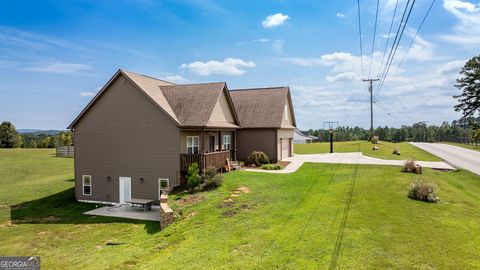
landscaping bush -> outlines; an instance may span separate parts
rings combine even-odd
[[[268,164],[270,160],[268,156],[263,152],[259,151],[254,151],[248,156],[247,160],[247,164],[253,164],[257,166],[260,166],[264,164]]]
[[[436,195],[436,185],[433,183],[416,180],[409,185],[409,190],[408,197],[412,199],[428,202],[437,202],[440,200],[439,199]]]
[[[215,189],[221,186],[223,182],[223,175],[221,174],[216,174],[212,177],[202,177],[202,182],[199,186],[198,189],[201,191],[205,191]]]
[[[371,139],[371,143],[374,144],[378,144],[379,142],[379,137],[377,136],[373,136]]]
[[[187,185],[190,190],[192,190],[196,188],[200,183],[201,179],[201,177],[199,173],[199,168],[197,163],[194,163],[190,164],[187,170],[187,176],[186,174],[187,181]]]
[[[415,171],[415,169],[416,165],[415,160],[411,159],[407,159],[404,164],[403,171],[403,172],[407,172],[414,173]]]
[[[207,169],[204,173],[200,175],[199,169],[197,163],[192,163],[189,167],[187,173],[187,185],[190,191],[204,191],[214,189],[220,186],[223,182],[223,175],[217,173],[217,171],[215,168],[211,168]]]
[[[266,170],[280,170],[284,168],[280,165],[276,164],[265,164],[261,166],[261,169]]]

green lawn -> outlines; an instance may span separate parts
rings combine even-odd
[[[350,141],[346,142],[334,142],[334,152],[362,152],[365,156],[369,156],[378,158],[396,160],[404,160],[408,158],[414,158],[415,160],[428,161],[441,161],[441,159],[406,142],[398,143],[383,142],[383,141],[376,145],[374,145],[366,141]],[[294,144],[294,150],[295,154],[306,154],[329,153],[330,149],[330,144],[326,142],[320,142],[322,143],[300,144]],[[396,155],[392,154],[395,148],[401,151],[401,155]],[[373,146],[379,147],[379,150],[373,150]]]
[[[121,219],[83,216],[82,212],[95,206],[74,201],[71,178],[72,160],[52,157],[51,152],[39,150],[25,151],[0,151],[0,202],[3,206],[2,211],[11,212],[12,221],[0,223],[0,255],[41,255],[44,269],[480,269],[480,261],[480,226],[480,178],[466,171],[441,172],[428,169],[420,176],[400,172],[400,167],[387,166],[320,164],[306,163],[294,174],[278,174],[235,172],[226,175],[224,184],[219,190],[198,194],[205,200],[195,203],[179,203],[183,201],[196,201],[191,197],[176,201],[174,208],[181,212],[181,218],[161,232],[156,222],[144,222]],[[441,203],[431,204],[411,200],[406,197],[407,185],[417,177],[438,183]],[[233,192],[240,187],[248,187],[248,192]],[[107,242],[119,242],[125,244],[112,246]],[[9,192],[18,192],[12,197]],[[11,208],[12,203],[20,205]],[[30,168],[22,168],[21,163]],[[42,171],[43,166],[49,173]]]
[[[457,143],[449,142],[442,142],[440,143],[447,144],[464,148],[477,151],[480,151],[480,143],[478,146],[470,144]]]

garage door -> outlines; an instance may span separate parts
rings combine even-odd
[[[290,149],[290,139],[286,138],[282,138],[284,139],[281,139],[282,149],[281,153],[282,151],[281,159],[283,160],[285,158],[289,157]]]

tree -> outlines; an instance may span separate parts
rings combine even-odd
[[[480,112],[480,55],[468,60],[460,72],[460,74],[463,76],[455,81],[458,83],[454,86],[463,92],[459,95],[454,96],[458,101],[460,103],[454,106],[455,111],[461,111],[465,117],[474,116],[475,112]]]
[[[73,140],[72,139],[72,132],[70,131],[61,131],[58,136],[58,140],[60,141],[63,146],[68,146],[72,145]]]
[[[11,123],[7,121],[5,121],[0,124],[0,148],[11,148],[16,147],[17,143],[17,139],[18,139],[16,130],[15,126]]]

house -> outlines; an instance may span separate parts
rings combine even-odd
[[[302,144],[316,142],[320,139],[319,138],[315,136],[309,135],[308,132],[304,132],[296,128],[294,131],[294,144]]]
[[[231,93],[224,82],[180,85],[127,71],[119,70],[114,75],[73,121],[68,128],[74,131],[75,159],[75,194],[78,201],[106,203],[123,203],[131,198],[158,199],[161,190],[167,190],[180,184],[189,165],[196,162],[202,170],[212,167],[219,169],[226,165],[226,160],[237,160],[238,153],[244,154],[243,148],[263,151],[262,145],[253,145],[248,141],[257,141],[257,137],[248,138],[248,132],[238,138],[241,124]],[[274,97],[282,100],[288,96],[288,116],[281,121],[283,125],[262,120],[266,127],[259,126],[254,129],[276,130],[279,134],[282,126],[293,132],[294,118],[290,95],[288,89],[284,89],[280,95]],[[272,136],[261,139],[267,144],[275,144],[279,141]],[[261,98],[263,89],[251,92],[254,99]],[[241,118],[248,124],[249,118]],[[274,155],[275,160],[283,157]]]
[[[237,140],[238,144],[237,153],[238,160],[245,160],[252,151],[263,151],[273,162],[289,157],[293,156],[293,131],[296,125],[292,102],[288,86],[273,88],[240,89],[229,91],[240,123],[241,129],[237,131]]]

